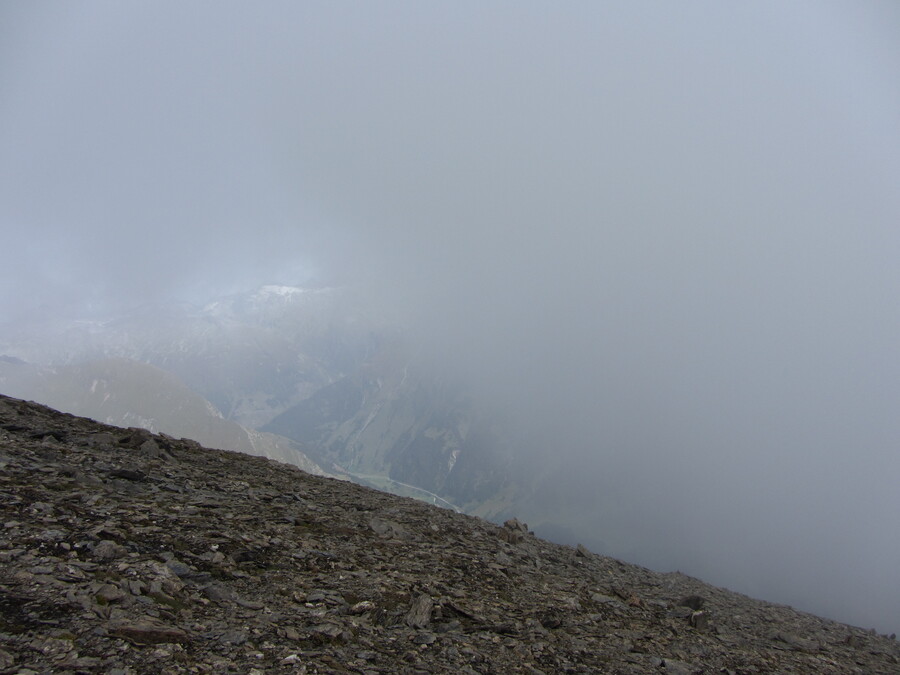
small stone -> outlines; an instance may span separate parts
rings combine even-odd
[[[124,590],[113,584],[104,584],[95,592],[95,597],[100,601],[108,604],[122,599],[125,595]]]
[[[705,603],[705,599],[703,597],[696,595],[692,595],[681,598],[678,602],[678,606],[688,607],[696,611],[702,609]]]
[[[432,644],[436,641],[436,637],[433,633],[427,632],[418,632],[413,639],[413,643],[421,645],[428,645]]]
[[[152,458],[159,458],[163,454],[158,444],[152,439],[143,442],[138,448],[141,453]]]
[[[147,620],[139,623],[129,623],[121,624],[110,630],[110,635],[127,639],[137,644],[185,643],[189,641],[188,634],[184,631],[178,628]]]
[[[329,639],[334,640],[342,637],[344,631],[340,626],[329,623],[319,624],[312,627],[311,631],[313,634],[328,638]]]
[[[247,640],[247,636],[245,632],[236,630],[231,630],[225,632],[218,637],[218,641],[225,644],[240,645],[244,644]]]
[[[664,662],[665,671],[666,675],[693,675],[697,670],[689,664],[675,659],[665,659]]]
[[[524,541],[524,535],[521,531],[508,529],[500,529],[499,534],[500,538],[509,543],[515,545]]]
[[[93,546],[92,554],[95,559],[99,560],[108,561],[117,559],[123,557],[128,553],[127,549],[111,540],[103,540]]]
[[[130,435],[119,442],[133,448],[138,449],[145,442],[153,438],[152,432],[147,429],[138,427],[131,427],[128,431],[132,433]]]
[[[31,567],[28,571],[32,574],[39,575],[48,575],[54,573],[54,567],[46,565],[39,565]]]
[[[515,530],[520,531],[524,533],[528,532],[527,524],[520,521],[516,518],[511,518],[504,522],[504,527],[511,530]]]
[[[233,600],[234,596],[231,591],[219,584],[210,584],[202,589],[207,598],[215,602],[228,602]]]
[[[408,626],[415,628],[423,628],[430,623],[433,609],[433,600],[428,594],[421,594],[413,601],[410,609],[405,617],[405,621]]]
[[[13,656],[9,653],[1,649],[0,650],[0,669],[4,669],[9,668],[14,664],[15,660]]]
[[[66,538],[66,534],[64,531],[57,529],[49,529],[43,531],[38,535],[38,539],[45,542],[58,542]]]
[[[690,616],[689,621],[691,626],[699,630],[706,630],[709,625],[709,614],[704,611],[694,611]]]
[[[261,602],[257,601],[249,600],[244,599],[239,596],[234,596],[233,600],[237,605],[246,609],[255,610],[260,610],[264,608],[265,604]]]
[[[105,432],[101,432],[92,434],[86,438],[86,444],[92,448],[112,448],[116,443],[116,439],[111,433]]]
[[[599,593],[594,593],[591,597],[591,601],[601,604],[619,603],[618,599],[610,596]]]
[[[181,578],[190,577],[197,573],[196,571],[188,565],[175,559],[171,559],[165,563],[166,567],[176,575]]]
[[[121,478],[129,481],[138,482],[146,480],[147,475],[143,472],[135,469],[121,468],[114,469],[109,472],[109,476],[113,478]]]
[[[369,521],[370,528],[379,535],[383,537],[395,539],[404,539],[408,537],[406,529],[400,524],[394,521],[376,517]]]
[[[774,639],[787,645],[792,649],[796,651],[809,652],[815,652],[820,649],[820,645],[817,641],[805,638],[795,634],[786,632],[779,632],[774,635]]]
[[[547,610],[538,617],[540,623],[543,628],[550,629],[556,629],[562,626],[562,619],[558,612],[551,610]]]

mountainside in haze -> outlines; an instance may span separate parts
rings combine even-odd
[[[659,574],[578,548],[555,545],[537,538],[517,519],[500,525],[242,454],[205,449],[193,442],[108,426],[0,396],[0,672],[7,673],[168,673],[546,673],[579,672],[697,674],[703,673],[894,674],[900,667],[900,645],[889,638],[711,586],[679,573]]]
[[[104,421],[199,439],[203,444],[259,454],[500,522],[515,514],[528,520],[536,533],[564,544],[581,542],[595,550],[667,569],[680,565],[660,559],[660,547],[629,519],[615,518],[627,501],[615,472],[584,471],[578,460],[557,461],[559,448],[568,451],[566,429],[557,427],[537,438],[532,424],[528,432],[477,397],[442,366],[428,361],[398,326],[392,325],[348,290],[335,288],[313,290],[267,285],[250,292],[229,295],[200,306],[148,307],[99,320],[62,322],[0,335],[0,353],[10,357],[0,365],[0,393],[19,396]]]
[[[90,417],[105,423],[128,427],[138,427],[175,436],[195,439],[210,447],[225,448],[262,456],[292,464],[312,473],[326,473],[304,454],[298,445],[286,438],[245,428],[231,420],[223,419],[214,406],[183,384],[173,375],[150,365],[123,359],[109,359],[65,366],[39,367],[7,359],[0,361],[0,388],[9,395],[40,401],[71,413]]]
[[[462,389],[429,373],[410,356],[401,343],[386,344],[354,372],[324,387],[278,416],[262,429],[299,441],[321,465],[379,487],[414,486],[468,512],[476,512],[488,498],[494,498],[510,487],[513,459],[494,420],[478,410]]]
[[[8,363],[0,369],[0,386],[8,394],[22,396],[107,422],[133,425],[197,438],[209,445],[252,451],[310,468],[309,457],[326,471],[344,475],[359,482],[490,517],[505,518],[515,499],[512,429],[502,429],[488,413],[478,410],[461,388],[446,381],[418,360],[396,327],[375,316],[351,294],[341,289],[312,290],[281,286],[265,286],[255,291],[224,296],[201,307],[150,307],[99,321],[78,321],[36,329],[0,343],[0,352],[36,365]],[[167,400],[168,412],[163,413],[157,405]],[[114,394],[101,383],[115,382]],[[187,397],[187,386],[197,398]]]
[[[256,291],[230,295],[201,306],[146,306],[99,320],[54,321],[15,330],[0,340],[0,352],[39,365],[64,365],[111,358],[127,359],[153,365],[173,374],[214,405],[226,417],[252,429],[263,425],[282,411],[357,366],[376,348],[379,334],[385,332],[378,320],[367,315],[351,295],[338,289],[304,289],[266,285]]]

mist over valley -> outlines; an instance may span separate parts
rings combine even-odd
[[[111,422],[241,449],[500,521],[514,515],[549,537],[663,571],[678,570],[728,588],[888,633],[899,629],[900,317],[900,191],[900,12],[890,3],[764,2],[737,8],[710,2],[574,4],[553,8],[517,3],[387,4],[273,3],[251,9],[238,3],[55,4],[12,1],[0,9],[0,391]]]

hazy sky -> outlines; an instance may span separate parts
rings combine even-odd
[[[605,509],[596,522],[633,533],[618,546],[639,561],[689,570],[707,579],[885,630],[900,630],[900,4],[889,2],[489,2],[407,3],[47,2],[0,2],[0,313],[6,322],[211,295],[260,283],[353,283],[406,317],[414,334],[493,397],[536,420],[589,502]]]

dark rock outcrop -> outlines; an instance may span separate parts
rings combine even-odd
[[[514,519],[504,527],[349,483],[318,477],[260,458],[201,448],[196,443],[101,425],[32,404],[0,396],[0,673],[518,673],[895,673],[900,671],[900,646],[886,637],[716,588],[680,574],[661,574],[537,538]]]

